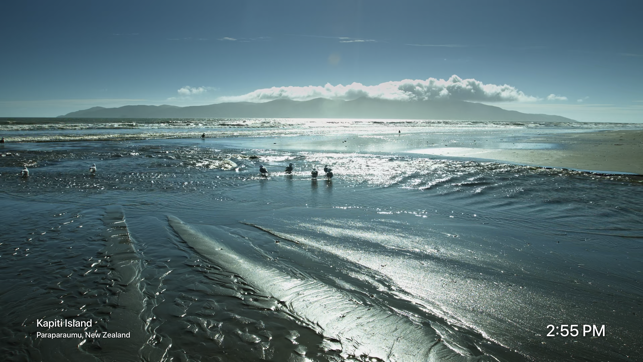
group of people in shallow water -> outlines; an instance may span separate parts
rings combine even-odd
[[[327,179],[329,179],[330,180],[333,176],[332,170],[327,164],[323,169],[326,175]],[[268,176],[268,170],[262,165],[261,164],[259,169],[261,176],[266,177]],[[294,169],[294,165],[295,164],[291,163],[286,167],[285,172],[287,174],[292,174],[292,173]],[[311,175],[313,179],[317,178],[319,174],[319,171],[315,168],[317,167],[313,167],[313,170],[311,171]]]

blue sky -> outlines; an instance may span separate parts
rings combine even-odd
[[[643,122],[643,20],[643,3],[639,1],[544,0],[538,1],[499,0],[387,1],[373,0],[311,1],[101,0],[29,1],[0,1],[0,117],[51,117],[95,106],[111,107],[134,104],[170,104],[179,106],[209,104],[226,100],[269,100],[255,97],[258,93],[289,97],[322,86],[341,100],[338,85],[364,87],[369,95],[374,90],[412,84],[423,86],[432,78],[450,95],[449,79],[459,79],[483,92],[506,85],[505,90],[523,96],[479,97],[470,100],[531,113],[557,114],[584,121]]]

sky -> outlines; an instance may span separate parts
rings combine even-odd
[[[586,122],[643,122],[643,1],[547,0],[530,1],[514,0],[396,0],[253,1],[237,0],[10,0],[0,2],[0,117],[54,117],[93,106],[114,107],[139,104],[188,106],[234,101],[264,102],[274,99],[304,100],[319,97],[350,100],[360,96],[389,99],[456,99],[474,101],[528,113],[555,114]]]

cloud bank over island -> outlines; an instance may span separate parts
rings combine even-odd
[[[305,86],[301,87],[295,86],[275,87],[257,90],[240,96],[227,96],[218,98],[217,103],[244,102],[262,103],[277,100],[286,100],[305,101],[319,98],[348,101],[363,98],[403,101],[426,100],[451,100],[477,102],[536,102],[544,99],[528,95],[509,85],[486,84],[475,79],[463,79],[454,74],[448,80],[431,78],[424,80],[413,80],[391,81],[371,86],[355,83],[348,85]],[[561,100],[565,97],[556,96],[552,94],[546,100]]]

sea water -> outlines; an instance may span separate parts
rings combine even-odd
[[[642,354],[643,185],[638,177],[504,164],[484,160],[442,157],[413,151],[445,147],[459,147],[550,148],[557,145],[527,142],[530,136],[633,127],[625,125],[535,124],[491,122],[303,120],[3,120],[0,130],[10,142],[0,146],[0,219],[3,227],[0,239],[0,353],[6,361],[120,361],[124,360],[177,361],[339,361],[348,360],[371,361],[636,361]],[[328,180],[322,169],[329,164],[335,176]],[[267,178],[258,174],[259,164],[269,169]],[[30,170],[29,178],[18,175],[25,164]],[[317,180],[310,177],[313,167],[321,171]],[[284,171],[289,163],[296,165],[291,175]],[[95,162],[97,173],[88,172]]]

